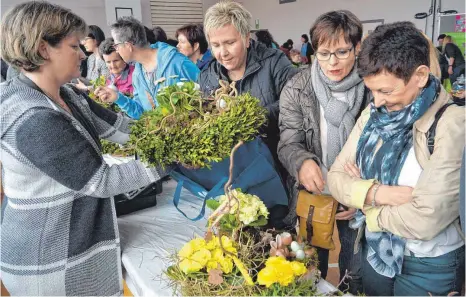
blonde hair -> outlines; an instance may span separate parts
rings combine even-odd
[[[446,51],[445,50],[445,48],[447,44],[452,42],[453,40],[451,36],[450,35],[446,35],[443,40],[442,48],[442,52]]]
[[[426,34],[422,33],[424,37],[427,41],[429,45],[429,67],[431,72],[436,78],[441,79],[441,70],[439,62],[439,57],[440,53],[439,52],[431,40]]]
[[[87,31],[87,26],[84,20],[67,9],[60,6],[41,1],[32,1],[17,5],[4,16],[1,28],[1,35],[2,41],[0,46],[0,50],[2,57],[6,62],[30,72],[38,70],[45,60],[39,53],[39,49],[41,41],[46,41],[49,45],[54,46],[58,45],[63,39],[74,33],[78,33],[84,37]]]
[[[205,16],[204,23],[204,27],[208,40],[209,38],[209,32],[213,29],[217,29],[227,25],[232,24],[244,39],[247,37],[250,31],[249,23],[252,17],[249,11],[248,11],[240,4],[236,2],[232,1],[221,1],[208,9]]]

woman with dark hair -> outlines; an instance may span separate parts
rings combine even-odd
[[[148,28],[149,27],[144,26],[144,27],[146,34],[147,40],[150,44],[154,44],[158,41],[157,40],[153,31]]]
[[[355,65],[362,38],[362,24],[354,14],[348,11],[332,11],[318,17],[310,31],[313,45],[317,50],[316,56],[317,60],[312,66],[305,69],[291,79],[285,87],[280,98],[280,140],[278,148],[279,158],[292,177],[288,183],[294,186],[290,189],[291,196],[289,221],[296,223],[296,210],[299,188],[303,187],[312,194],[330,194],[327,185],[327,174],[346,141],[357,119],[364,108],[369,104],[370,96],[357,72]],[[340,280],[347,274],[350,276],[348,280],[349,288],[344,284],[339,288],[355,295],[362,291],[360,253],[355,254],[354,245],[358,231],[350,228],[349,223],[356,211],[339,204],[336,220],[341,246],[339,260]],[[329,250],[318,247],[319,268],[324,279],[327,275]],[[308,42],[307,36],[303,35],[303,42]]]
[[[288,39],[286,42],[288,45],[288,49],[291,51],[293,49],[294,43],[292,39]]]
[[[271,48],[278,49],[279,47],[278,43],[274,41],[273,37],[269,31],[267,30],[260,30],[255,33],[258,42],[260,42],[267,46],[265,47]]]
[[[464,108],[450,104],[451,97],[432,73],[438,64],[427,39],[412,22],[400,22],[378,26],[365,40],[358,57],[358,72],[373,95],[370,107],[363,112],[350,135],[347,142],[334,163],[328,178],[329,187],[335,198],[343,204],[361,210],[356,214],[353,227],[359,227],[363,235],[361,239],[362,255],[362,276],[364,293],[370,296],[445,296],[453,292],[461,292],[464,275],[465,252],[464,243],[459,225],[460,189],[460,174],[465,138],[465,121]]]
[[[309,39],[306,33],[301,36],[302,47],[301,45],[301,54],[302,62],[305,64],[311,64],[312,60],[311,61],[311,57],[314,53],[314,50],[310,43],[309,44]]]
[[[87,52],[90,52],[91,54],[87,59],[87,73],[86,80],[94,80],[103,75],[103,76],[108,77],[109,73],[105,63],[100,55],[98,50],[100,45],[105,39],[105,35],[103,31],[99,27],[95,25],[90,25],[88,28],[88,35],[82,40],[82,44],[85,48]],[[87,87],[81,83],[77,85],[80,89],[87,90]]]
[[[129,138],[131,121],[121,114],[116,114],[102,107],[80,91],[67,83],[80,75],[79,67],[84,55],[79,46],[80,42],[87,34],[88,29],[84,20],[69,10],[44,1],[30,1],[16,6],[2,18],[0,52],[7,63],[22,69],[20,75],[2,84],[1,105],[6,112],[2,112],[0,130],[2,148],[0,156],[2,167],[2,184],[7,202],[3,204],[0,265],[2,282],[12,296],[120,296],[123,292],[120,239],[113,196],[142,188],[158,180],[166,174],[163,169],[151,168],[137,160],[120,165],[108,166],[102,156],[100,137],[123,145]]]
[[[154,34],[155,43],[156,42],[166,42],[168,39],[165,31],[159,26],[154,26],[152,30]]]
[[[203,24],[189,24],[191,25],[186,25],[178,29],[175,36],[178,41],[177,47],[180,52],[186,56],[202,70],[207,67],[208,63],[213,59],[211,52],[208,48],[208,44],[203,28]]]

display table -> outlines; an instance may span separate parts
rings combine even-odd
[[[121,237],[122,259],[124,270],[124,277],[132,293],[136,296],[173,296],[173,291],[168,284],[168,280],[163,273],[170,264],[169,257],[195,236],[203,236],[206,228],[206,220],[192,222],[179,213],[173,204],[172,199],[176,184],[173,180],[163,184],[163,193],[157,196],[157,206],[133,213],[119,218],[118,223]],[[194,217],[199,214],[202,201],[185,190],[183,190],[180,201],[180,208],[185,212],[187,216]],[[321,280],[318,285],[319,293],[327,293],[333,292],[337,289],[325,280]],[[206,215],[210,215],[208,210]]]

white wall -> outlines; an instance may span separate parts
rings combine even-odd
[[[362,20],[384,19],[386,23],[398,21],[413,21],[419,29],[425,30],[425,20],[418,20],[414,19],[414,15],[419,12],[428,12],[431,0],[324,0],[297,0],[296,2],[285,4],[279,4],[279,0],[243,0],[243,5],[253,14],[252,26],[253,28],[255,19],[259,19],[261,29],[268,29],[272,34],[277,42],[281,44],[290,38],[294,41],[295,47],[300,47],[300,36],[304,33],[308,34],[311,26],[317,17],[323,13],[333,10],[345,9],[351,11]],[[442,10],[456,9],[459,12],[465,12],[465,4],[464,0],[442,0]],[[430,37],[431,18],[428,19],[429,26],[427,33]]]
[[[141,3],[140,0],[105,0],[105,4],[107,24],[109,26],[115,22],[117,18],[116,15],[116,10],[114,10],[118,7],[127,8],[131,8],[134,17],[139,20],[142,21]]]
[[[100,27],[105,33],[108,38],[110,36],[109,27],[106,20],[105,0],[47,0],[48,2],[60,5],[64,7],[68,8],[81,17],[85,20],[88,25],[96,25]],[[2,15],[8,11],[11,8],[20,3],[26,2],[26,0],[1,0],[1,13]]]

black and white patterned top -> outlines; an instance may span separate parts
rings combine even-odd
[[[104,162],[100,148],[99,137],[118,143],[125,143],[129,138],[130,119],[105,109],[72,86],[63,86],[59,91],[73,114],[67,112],[49,98],[29,79],[21,75],[1,84],[0,104],[2,109],[0,116],[0,160],[3,166],[2,175],[6,204],[2,220],[1,272],[2,280],[10,294],[40,296],[62,295],[96,296],[122,295],[122,281],[120,241],[113,196],[139,189],[160,179],[167,172],[154,168],[148,168],[138,160],[119,165],[109,166]]]
[[[111,75],[108,69],[104,60],[100,58],[97,57],[95,53],[90,55],[87,59],[87,77],[85,77],[89,80],[94,80],[103,75],[106,79],[107,78]]]

